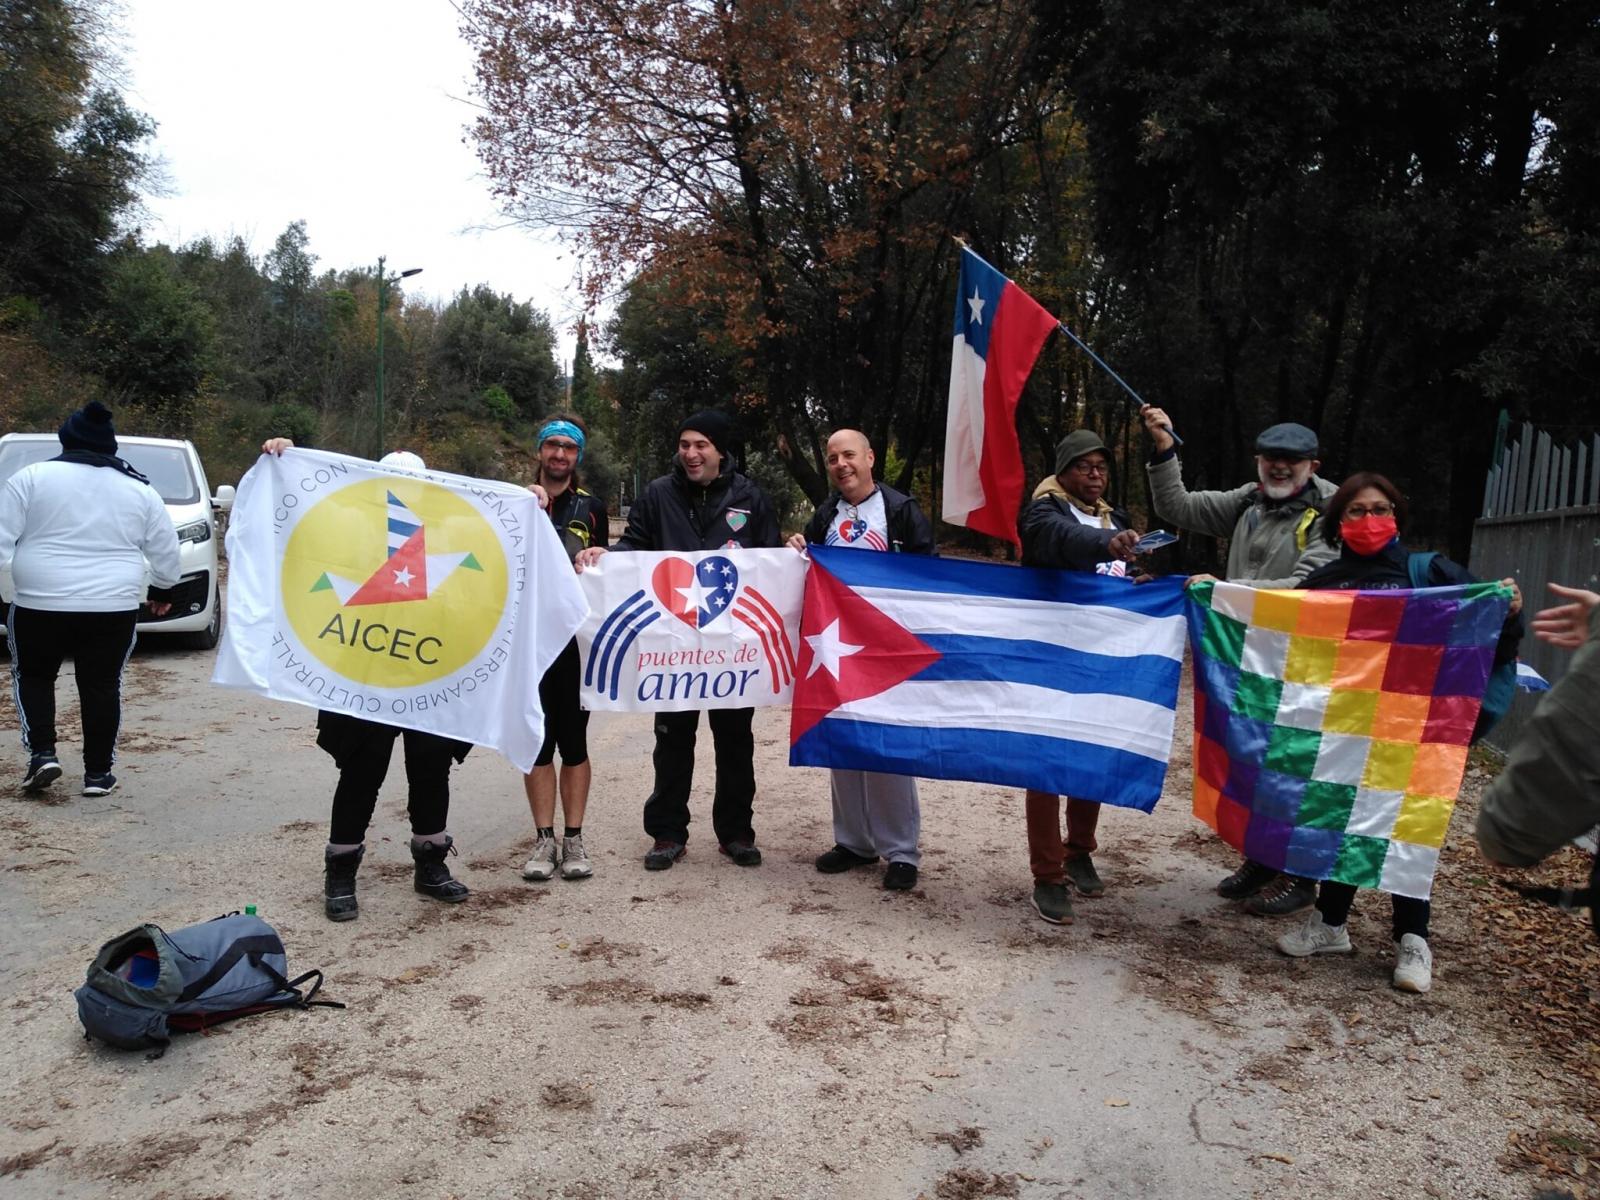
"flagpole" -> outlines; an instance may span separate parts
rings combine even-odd
[[[1078,346],[1120,386],[1124,389],[1137,405],[1142,408],[1147,404],[1131,386],[1063,322],[1057,317],[1057,328],[1067,336]],[[994,269],[982,256],[976,254],[961,237],[952,235],[953,239],[962,250],[972,254],[987,266]],[[1176,446],[1181,446],[1185,443],[1168,424],[1161,427],[1172,439]]]

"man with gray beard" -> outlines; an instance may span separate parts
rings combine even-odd
[[[1229,490],[1191,492],[1184,487],[1170,420],[1161,408],[1145,405],[1139,411],[1155,450],[1147,465],[1152,506],[1160,520],[1195,533],[1230,538],[1225,581],[1263,589],[1291,589],[1338,552],[1322,536],[1321,510],[1337,486],[1315,474],[1320,464],[1318,438],[1310,428],[1294,423],[1276,424],[1262,431],[1254,444],[1258,479]],[[1217,893],[1227,899],[1244,900],[1247,911],[1264,916],[1286,915],[1309,908],[1315,901],[1315,884],[1248,860],[1218,884]]]

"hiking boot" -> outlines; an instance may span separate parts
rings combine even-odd
[[[644,857],[644,869],[656,871],[668,869],[686,853],[685,844],[667,839],[657,839],[652,848]]]
[[[563,838],[561,872],[564,879],[579,879],[591,877],[593,873],[593,864],[586,852],[583,836],[580,834]]]
[[[346,921],[355,919],[358,915],[358,905],[355,882],[358,869],[364,855],[364,844],[351,851],[338,853],[325,849],[325,914],[331,921]]]
[[[1419,994],[1429,992],[1431,985],[1432,956],[1428,941],[1419,935],[1409,933],[1402,936],[1397,943],[1397,961],[1393,974],[1393,987],[1399,990]]]
[[[1263,916],[1284,916],[1303,911],[1314,905],[1316,898],[1315,884],[1312,880],[1284,875],[1244,903],[1244,910],[1252,914]]]
[[[1031,903],[1043,920],[1055,924],[1071,924],[1073,920],[1073,908],[1067,887],[1063,884],[1047,883],[1037,883],[1032,894]]]
[[[734,841],[718,845],[721,853],[727,856],[737,865],[744,867],[751,867],[760,865],[762,858],[761,852],[752,841]]]
[[[1345,925],[1331,926],[1326,924],[1320,912],[1313,909],[1292,929],[1277,939],[1276,946],[1280,952],[1293,957],[1304,957],[1327,953],[1351,953],[1352,947]]]
[[[411,852],[415,863],[414,890],[435,899],[450,903],[461,902],[469,897],[470,891],[464,884],[454,879],[445,861],[448,854],[459,854],[452,839],[448,835],[443,843],[411,843]]]
[[[22,783],[23,790],[30,793],[37,793],[58,779],[62,774],[62,768],[54,752],[31,754],[28,770]]]
[[[863,856],[841,845],[836,845],[831,849],[816,858],[815,865],[819,872],[830,874],[840,873],[855,867],[875,864],[878,860],[878,856]]]
[[[1243,900],[1255,895],[1277,878],[1279,872],[1247,858],[1237,870],[1222,880],[1215,888],[1219,896],[1232,900]]]
[[[914,864],[902,861],[897,861],[889,863],[884,875],[882,885],[885,890],[910,890],[916,886],[918,875],[918,867]]]
[[[1105,886],[1098,875],[1090,857],[1087,855],[1065,858],[1064,870],[1068,879],[1082,896],[1096,899],[1104,894]]]
[[[525,880],[541,882],[550,880],[557,870],[557,851],[554,837],[539,835],[530,857],[526,862],[522,870],[522,875]]]
[[[89,797],[95,797],[107,795],[117,787],[117,779],[111,772],[91,773],[85,775],[82,791],[82,795]]]

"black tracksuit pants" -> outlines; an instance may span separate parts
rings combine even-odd
[[[334,757],[340,772],[332,803],[329,842],[336,844],[354,844],[363,842],[391,761],[395,740],[403,737],[408,791],[408,809],[413,836],[426,836],[444,831],[448,821],[449,797],[448,774],[453,761],[464,749],[460,743],[441,736],[413,730],[404,730],[344,715],[319,713],[319,745]]]
[[[7,619],[8,642],[12,659],[14,688],[21,721],[24,745],[32,755],[57,752],[55,688],[61,665],[69,654],[73,659],[83,729],[83,762],[85,774],[103,774],[111,771],[120,721],[121,676],[136,642],[137,608],[119,612],[66,612],[23,608],[12,604]]]
[[[687,843],[690,819],[689,796],[692,783],[699,711],[656,713],[654,724],[656,741],[654,751],[655,789],[644,806],[644,829],[654,839]],[[752,824],[755,787],[753,760],[752,708],[708,710],[707,715],[715,746],[716,780],[712,815],[714,832],[720,843],[755,841]]]

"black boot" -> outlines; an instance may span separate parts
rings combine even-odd
[[[411,842],[411,851],[415,864],[414,887],[416,891],[442,901],[454,903],[466,900],[471,893],[466,886],[453,878],[445,862],[448,854],[456,853],[453,840],[447,836],[443,844]]]
[[[337,854],[325,848],[325,914],[331,921],[353,921],[358,915],[358,904],[355,884],[357,872],[364,853],[364,844],[351,851]]]

